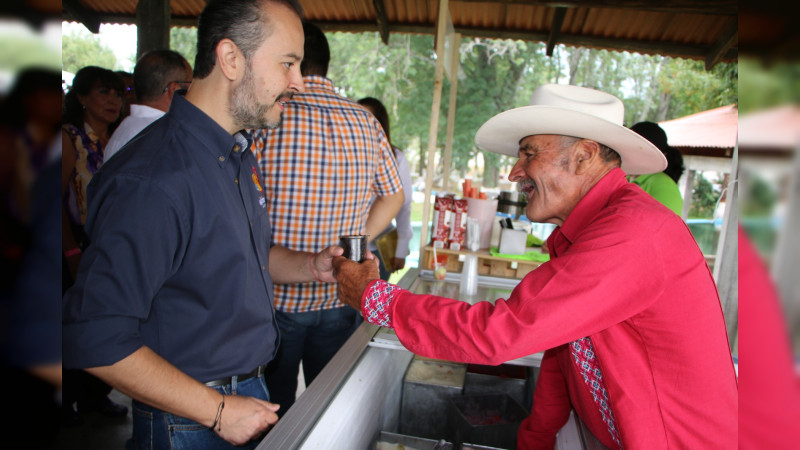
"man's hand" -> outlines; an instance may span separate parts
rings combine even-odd
[[[225,395],[225,405],[221,414],[220,424],[213,430],[224,440],[235,445],[242,445],[262,436],[278,419],[276,412],[281,406],[252,397],[232,395]]]
[[[335,282],[337,281],[334,275],[332,261],[334,257],[342,255],[344,251],[342,247],[334,245],[326,248],[312,258],[311,263],[319,278],[319,281],[330,282]]]
[[[373,257],[362,263],[357,263],[341,256],[337,256],[332,260],[334,272],[338,283],[338,296],[341,301],[361,312],[361,301],[363,293],[369,283],[374,280],[380,279],[380,275],[378,267],[377,260]]]
[[[405,265],[405,258],[400,258],[396,257],[392,259],[392,271],[397,271],[403,269]]]

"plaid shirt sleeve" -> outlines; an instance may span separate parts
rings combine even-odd
[[[394,294],[400,290],[398,286],[390,284],[382,280],[375,280],[369,284],[362,297],[362,315],[367,322],[384,327],[391,328],[392,324],[390,311],[392,303],[394,299]]]

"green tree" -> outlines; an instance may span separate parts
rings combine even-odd
[[[696,176],[694,183],[692,196],[693,198],[689,213],[690,218],[712,218],[720,194],[709,180],[702,176]]]
[[[774,208],[778,200],[778,195],[775,191],[773,186],[756,173],[748,173],[746,186],[748,190],[740,198],[741,212],[742,216],[749,218],[760,217],[760,218],[769,217],[774,213]]]
[[[113,70],[121,70],[116,57],[111,49],[101,42],[99,37],[84,30],[67,33],[62,36],[62,70],[75,73],[82,68],[91,65],[97,66]]]
[[[192,68],[194,67],[196,53],[197,51],[197,27],[172,27],[170,30],[170,49],[180,53],[189,63]]]
[[[666,120],[736,102],[737,70],[735,65],[718,65],[713,71],[705,71],[701,62],[680,60],[658,56],[572,47],[556,46],[552,57],[545,56],[545,44],[536,42],[470,38],[461,40],[451,177],[460,178],[467,174],[472,162],[482,160],[485,173],[479,176],[485,186],[492,186],[510,170],[511,158],[482,151],[474,146],[474,133],[487,119],[502,111],[528,104],[532,90],[543,83],[567,83],[599,89],[621,97],[626,107],[625,124],[631,124],[643,120]],[[422,176],[425,168],[436,57],[432,35],[392,34],[388,45],[383,44],[377,33],[338,33],[327,33],[332,55],[329,76],[344,95],[354,99],[366,96],[378,97],[387,107],[390,116],[393,143],[404,149],[415,171]],[[450,82],[444,79],[437,141],[439,153],[444,149]],[[443,167],[435,167],[437,181]]]
[[[659,87],[661,91],[668,95],[669,107],[667,119],[677,118],[718,107],[736,103],[738,99],[738,70],[735,64],[720,64],[710,71],[705,70],[702,61],[689,60],[670,58],[664,70],[659,75]]]

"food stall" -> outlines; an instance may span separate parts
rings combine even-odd
[[[501,417],[493,422],[478,423],[472,428],[473,434],[465,434],[463,421],[459,422],[455,401],[471,398],[483,401],[507,397],[509,406],[524,405],[526,416],[542,355],[536,353],[493,368],[473,366],[417,357],[404,348],[392,331],[364,322],[320,374],[298,399],[294,405],[261,442],[257,449],[364,449],[383,448],[511,448],[511,446],[492,446],[489,442],[507,442],[515,437],[519,416]],[[424,269],[410,269],[398,284],[415,293],[432,293],[471,302],[490,301],[507,297],[519,280],[515,277],[504,277],[487,274],[478,276],[478,289],[474,295],[464,296],[460,293],[460,273],[448,272],[442,281],[435,279],[433,270]],[[582,424],[574,414],[558,434],[556,449],[600,449],[605,448]],[[435,372],[429,376],[411,372],[424,366]],[[495,410],[501,416],[510,408]]]

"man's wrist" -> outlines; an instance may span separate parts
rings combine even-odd
[[[368,284],[362,297],[362,314],[365,320],[370,323],[385,327],[392,328],[391,312],[391,308],[395,293],[401,289],[398,286],[390,284],[382,280],[374,280]]]

